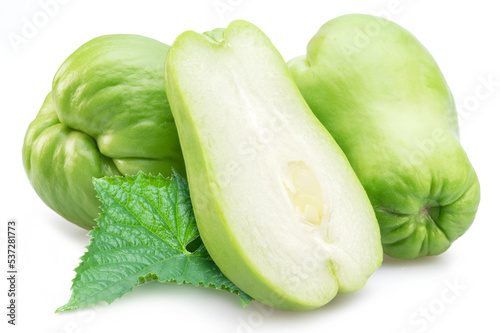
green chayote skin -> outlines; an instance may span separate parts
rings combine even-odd
[[[164,87],[164,62],[169,46],[152,39],[135,35],[106,35],[91,40],[75,51],[60,67],[53,80],[52,92],[48,94],[39,113],[27,130],[23,148],[23,162],[29,179],[40,198],[52,209],[69,221],[87,229],[95,225],[94,220],[100,212],[99,203],[91,179],[116,175],[135,174],[140,170],[147,173],[169,176],[173,168],[185,177],[185,168],[177,132]]]
[[[345,153],[367,192],[376,213],[380,228],[384,252],[390,256],[407,259],[442,253],[469,228],[474,219],[480,200],[480,186],[475,172],[460,144],[457,117],[454,101],[443,76],[432,56],[407,30],[387,20],[367,15],[346,15],[325,23],[308,44],[307,55],[290,60],[289,67],[298,86],[314,113],[329,131]]]

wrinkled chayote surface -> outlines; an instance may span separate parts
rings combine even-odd
[[[23,148],[23,162],[29,179],[40,198],[52,209],[69,221],[87,229],[95,225],[94,219],[98,216],[100,209],[92,183],[92,178],[125,174],[135,174],[140,170],[146,173],[170,175],[173,168],[185,177],[185,169],[176,129],[164,88],[164,62],[169,46],[152,39],[136,35],[106,35],[91,40],[72,53],[58,70],[53,81],[52,92],[48,94],[38,114],[27,130]]]
[[[343,150],[367,192],[379,222],[384,252],[390,256],[407,259],[442,253],[469,228],[473,221],[480,201],[480,188],[478,178],[460,142],[455,104],[442,73],[430,53],[411,33],[389,20],[368,15],[346,15],[326,22],[309,43],[306,56],[297,57],[289,62],[291,72],[302,94],[317,117],[329,131]]]

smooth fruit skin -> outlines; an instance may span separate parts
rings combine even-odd
[[[362,288],[368,278],[382,262],[382,251],[379,230],[367,196],[344,155],[333,139],[312,113],[295,85],[283,59],[263,32],[249,22],[235,20],[227,28],[201,34],[189,31],[180,35],[169,50],[166,62],[166,81],[167,93],[179,132],[181,144],[186,163],[190,193],[200,235],[211,256],[224,274],[232,281],[259,302],[282,309],[295,311],[312,309],[324,305],[339,292],[350,292]],[[329,220],[320,226],[302,224],[289,217],[287,202],[281,206],[280,198],[289,197],[275,165],[289,152],[295,156],[310,156],[311,167],[330,165],[338,167],[335,173],[322,172],[328,181],[322,182],[324,198],[336,191],[333,211],[345,221],[343,225],[331,225]],[[272,119],[273,115],[287,119],[289,125],[280,127],[280,121],[272,123],[279,128],[255,155],[247,154],[242,145],[268,126],[266,120]],[[326,241],[318,236],[324,228],[334,236]],[[303,239],[319,239],[318,243],[308,244]],[[350,222],[359,222],[362,228],[351,227]],[[295,147],[306,141],[304,151]],[[347,232],[346,238],[338,234],[338,229]],[[348,248],[346,254],[338,243]],[[324,279],[313,273],[316,269]],[[317,268],[324,265],[324,271]],[[313,142],[319,146],[308,145]]]
[[[92,178],[117,175],[135,174],[140,170],[146,173],[170,175],[173,168],[184,176],[185,169],[176,128],[164,88],[164,60],[169,46],[152,39],[136,35],[105,35],[91,40],[72,53],[58,70],[53,81],[52,92],[48,94],[38,115],[28,128],[23,145],[23,162],[27,175],[40,198],[52,209],[69,221],[89,230],[95,225],[94,220],[100,212],[99,203],[92,185]]]
[[[480,200],[480,186],[475,172],[460,144],[456,109],[452,95],[438,66],[427,50],[407,31],[389,20],[367,15],[347,15],[326,22],[309,43],[306,56],[297,57],[289,62],[289,68],[300,90],[314,113],[333,136],[346,155],[368,194],[378,219],[385,254],[406,259],[439,254],[447,250],[453,241],[465,233],[473,222]]]

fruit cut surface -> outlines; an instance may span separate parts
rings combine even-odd
[[[281,56],[266,36],[255,25],[242,21],[235,21],[226,29],[203,34],[187,32],[178,37],[168,54],[166,63],[167,93],[179,132],[195,214],[202,239],[215,262],[229,279],[258,301],[287,310],[303,310],[318,307],[330,301],[337,292],[349,292],[362,288],[368,278],[381,263],[382,257],[379,230],[367,196],[344,155],[333,139],[312,113],[295,85]]]

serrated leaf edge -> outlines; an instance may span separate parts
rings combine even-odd
[[[100,228],[98,224],[86,234],[89,236],[89,245],[85,246],[86,251],[84,253],[80,258],[80,264],[73,270],[76,274],[75,277],[71,280],[72,284],[71,288],[72,294],[68,303],[56,309],[55,313],[78,309],[96,305],[105,302],[109,305],[116,300],[120,299],[125,295],[132,292],[136,286],[152,282],[165,283],[175,283],[178,285],[192,285],[196,287],[212,288],[218,290],[222,290],[239,296],[242,306],[245,307],[253,300],[248,294],[242,294],[236,285],[235,289],[223,284],[219,287],[212,283],[206,284],[201,281],[196,284],[183,280],[179,282],[175,279],[171,279],[163,281],[159,280],[156,274],[150,274],[156,276],[156,279],[144,282],[140,282],[140,279],[145,279],[147,275],[138,277],[137,283],[121,295],[115,298],[111,302],[105,301],[100,301],[83,306],[78,306],[72,305],[73,292],[74,286],[78,276],[78,269],[82,266],[84,257],[90,252],[91,243],[94,233],[99,231]],[[142,177],[146,177],[150,179],[154,177],[160,177],[165,181],[169,180],[171,181],[180,176],[172,167],[172,174],[170,177],[166,177],[159,173],[155,176],[150,173],[146,174],[140,170],[136,175],[108,176],[99,178],[95,177],[92,178],[92,182],[95,187],[98,182],[116,179],[116,177],[122,177],[124,182],[136,179],[142,179]],[[97,223],[99,218],[104,214],[103,208],[104,204],[99,205],[100,211],[99,216],[93,220]],[[99,195],[96,193],[96,198],[101,202]]]

